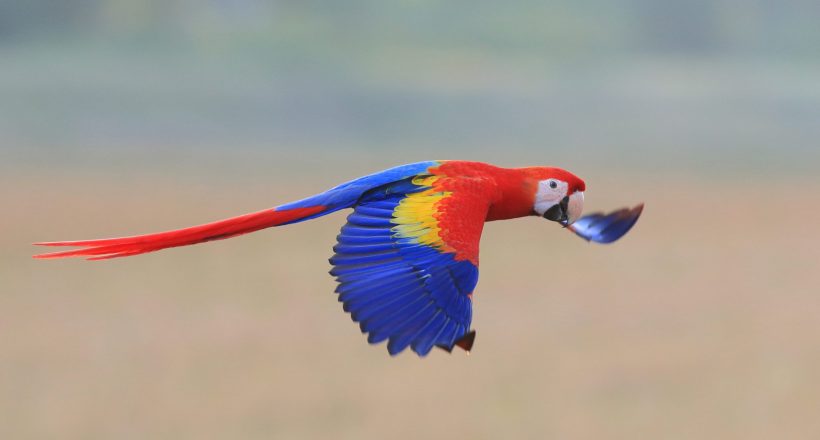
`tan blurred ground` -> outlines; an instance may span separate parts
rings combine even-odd
[[[327,260],[343,215],[216,243],[107,262],[31,260],[30,241],[93,238],[170,229],[243,213],[316,192],[353,174],[329,173],[300,180],[274,169],[269,175],[176,178],[171,174],[56,173],[52,170],[20,170],[0,175],[0,229],[0,438],[144,438],[415,439],[423,438],[720,439],[820,438],[820,245],[818,181],[737,177],[721,179],[692,175],[588,175],[588,209],[611,208],[645,199],[647,210],[633,233],[612,247],[590,246],[542,220],[530,219],[492,224],[486,229],[482,247],[482,277],[475,298],[474,325],[479,334],[473,356],[436,352],[421,361],[408,352],[391,359],[383,346],[370,347],[335,299]]]

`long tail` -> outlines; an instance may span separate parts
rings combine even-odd
[[[99,260],[136,255],[163,249],[229,238],[266,228],[291,223],[326,212],[326,206],[313,206],[309,207],[280,210],[275,208],[197,226],[175,230],[151,234],[117,238],[76,241],[43,242],[34,244],[44,246],[73,246],[84,247],[79,249],[35,255],[34,258],[43,259],[70,257],[88,257],[88,260]]]
[[[72,250],[35,255],[34,258],[43,259],[70,257],[86,257],[90,260],[99,260],[136,255],[163,249],[229,238],[271,227],[294,223],[318,217],[353,206],[362,194],[377,187],[423,172],[437,163],[433,162],[423,162],[394,168],[348,182],[318,195],[293,203],[257,212],[193,227],[151,234],[117,238],[75,241],[62,241],[34,243],[43,246],[73,246],[82,248]]]

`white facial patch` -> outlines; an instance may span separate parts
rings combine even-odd
[[[567,183],[556,179],[547,179],[539,182],[535,200],[534,210],[539,216],[543,216],[548,209],[557,204],[567,195],[568,185]]]

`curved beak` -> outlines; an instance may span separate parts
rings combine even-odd
[[[569,196],[565,197],[558,203],[549,208],[544,214],[543,217],[549,220],[559,222],[565,227],[570,225],[576,221],[581,215],[583,210],[584,196],[583,192],[579,191]]]
[[[567,213],[568,221],[564,226],[568,226],[572,224],[581,217],[583,212],[584,200],[584,191],[577,191],[570,196],[569,197],[569,201]]]

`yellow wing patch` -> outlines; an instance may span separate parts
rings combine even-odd
[[[440,250],[448,251],[440,234],[441,230],[436,216],[438,203],[443,199],[451,195],[453,193],[436,189],[435,183],[438,179],[437,175],[413,178],[413,184],[430,187],[428,190],[410,194],[400,201],[394,210],[392,222],[397,225],[392,228],[398,237],[410,239],[414,242],[433,247]]]

